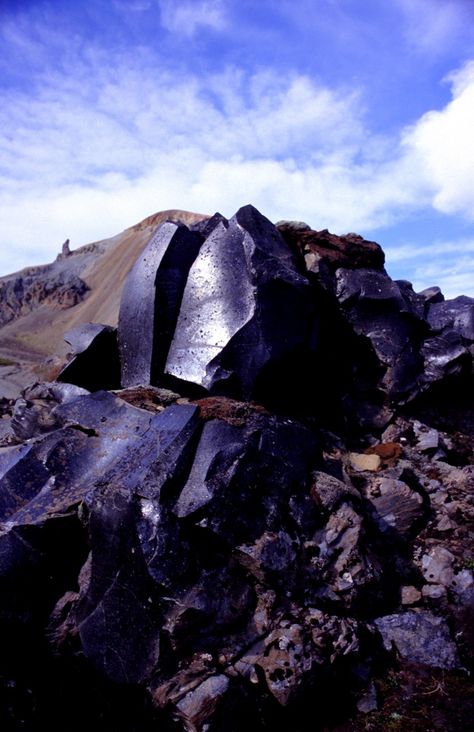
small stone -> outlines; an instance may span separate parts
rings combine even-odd
[[[381,460],[380,456],[375,454],[371,455],[356,453],[349,453],[349,458],[350,464],[353,469],[357,471],[369,471],[374,472],[379,470],[381,465]]]
[[[357,708],[359,712],[366,714],[376,710],[378,708],[376,688],[374,682],[372,681],[367,689],[357,702]]]
[[[417,438],[418,449],[422,452],[430,452],[438,449],[439,445],[439,434],[438,430],[426,428],[424,425],[417,427],[416,421],[414,431]]]
[[[391,651],[393,644],[402,658],[417,663],[448,669],[461,667],[456,647],[451,637],[448,625],[444,619],[424,610],[412,610],[379,618],[374,621],[382,637],[386,651]]]
[[[412,605],[417,603],[421,599],[422,595],[420,591],[415,587],[410,585],[408,586],[403,586],[401,589],[401,601],[402,605]]]
[[[312,498],[317,505],[321,505],[325,510],[333,511],[341,501],[350,496],[360,500],[360,496],[354,487],[324,472],[316,471],[313,475],[313,482],[310,493]]]
[[[365,450],[365,454],[374,454],[379,456],[384,465],[389,466],[395,465],[401,456],[402,454],[402,448],[400,444],[396,442],[386,442],[377,444],[370,447]]]
[[[415,528],[419,520],[423,517],[425,510],[422,497],[419,493],[411,489],[405,482],[391,478],[383,478],[375,481],[376,483],[369,498],[379,517],[379,527],[382,532],[393,529],[403,536],[409,535]]]
[[[452,566],[455,558],[453,554],[443,547],[439,546],[435,546],[426,554],[422,558],[422,573],[429,584],[440,584],[446,586],[450,586],[454,578],[454,574]]]
[[[192,690],[179,701],[176,706],[176,710],[179,715],[187,725],[186,729],[193,730],[202,729],[205,722],[212,716],[220,701],[227,691],[229,686],[230,680],[223,674],[212,676],[204,681],[196,688]]]
[[[436,526],[437,530],[442,532],[452,530],[456,528],[456,523],[451,520],[448,515],[443,515],[438,522]]]
[[[461,593],[471,588],[474,584],[474,576],[472,570],[467,569],[463,569],[455,575],[453,583],[453,588],[457,593]]]
[[[424,599],[438,600],[447,596],[447,592],[446,588],[442,585],[434,584],[426,584],[422,589],[422,594]]]

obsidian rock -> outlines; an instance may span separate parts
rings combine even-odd
[[[471,474],[458,469],[451,482],[448,464],[435,461],[456,449],[435,430],[434,443],[414,439],[420,423],[405,423],[399,434],[395,416],[436,384],[472,385],[473,301],[466,297],[444,302],[437,292],[416,294],[408,281],[393,282],[385,272],[379,247],[352,235],[337,240],[297,224],[286,238],[252,206],[243,207],[228,222],[220,213],[190,229],[167,222],[158,229],[130,273],[122,298],[118,336],[112,327],[88,324],[66,336],[77,354],[56,384],[33,385],[16,402],[11,422],[15,444],[0,448],[0,690],[31,690],[30,729],[52,719],[51,695],[41,677],[59,679],[73,697],[89,699],[92,686],[102,694],[88,722],[109,723],[107,708],[134,697],[139,720],[110,728],[182,730],[268,728],[272,720],[292,729],[294,711],[314,707],[314,693],[325,684],[333,698],[360,692],[370,683],[371,663],[378,663],[392,643],[410,661],[453,669],[461,664],[447,623],[429,612],[403,609],[406,598],[448,598],[448,590],[430,581],[423,594],[416,587],[423,582],[412,551],[422,529],[429,531],[435,506],[445,506],[441,480],[454,487],[438,530],[450,530],[452,510]],[[449,592],[471,597],[471,578],[467,569],[453,572]],[[295,246],[292,237],[304,234],[315,258],[310,267],[307,253]],[[7,715],[7,725],[21,713],[22,691]],[[373,444],[390,419],[389,444]],[[66,729],[68,716],[59,703],[58,726]],[[347,443],[365,443],[356,461]],[[118,386],[119,379],[127,388],[115,395],[100,387]],[[409,469],[404,451],[419,450]],[[193,388],[203,397],[189,402]],[[334,423],[348,431],[334,435]]]
[[[183,381],[199,385],[211,392],[248,400],[259,394],[259,380],[273,378],[278,366],[293,355],[310,352],[318,325],[309,282],[300,274],[294,254],[275,227],[251,205],[238,210],[228,223],[220,222],[205,241],[189,273],[173,338],[166,361],[165,372]]]
[[[58,381],[77,385],[90,391],[97,391],[101,389],[114,389],[120,387],[120,367],[117,344],[117,332],[111,326],[93,323],[79,325],[64,336],[67,343],[71,345],[75,354],[72,360],[65,366],[57,377]]]
[[[159,227],[130,271],[123,292],[119,315],[118,338],[121,362],[121,383],[125,387],[141,384],[155,384],[158,376],[162,371],[168,350],[174,331],[189,270],[199,251],[203,238],[199,233],[189,231],[186,227],[166,222]]]

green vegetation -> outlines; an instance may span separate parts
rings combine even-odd
[[[0,356],[0,366],[11,366],[16,365],[16,362],[10,359],[6,358]]]

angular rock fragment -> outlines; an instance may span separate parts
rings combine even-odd
[[[291,571],[297,557],[294,543],[288,533],[281,531],[279,532],[265,532],[252,544],[242,544],[236,548],[235,555],[240,564],[261,581],[269,580]]]
[[[455,556],[448,550],[441,546],[434,546],[429,552],[422,557],[422,571],[425,578],[428,583],[442,585],[451,588],[454,583],[454,575],[453,564],[455,560]]]
[[[379,561],[366,538],[363,518],[348,501],[342,503],[330,516],[323,529],[314,534],[318,547],[318,564],[320,568],[320,575],[324,580],[324,585],[314,590],[314,597],[348,608],[362,606],[373,601],[372,594],[377,583],[381,581],[382,569]]]
[[[22,395],[15,403],[11,424],[12,430],[17,437],[24,440],[52,430],[59,426],[58,420],[55,414],[55,409],[58,405],[88,394],[86,390],[69,383],[53,383],[35,384],[23,390]]]
[[[62,370],[56,379],[60,382],[74,384],[90,391],[97,391],[101,389],[114,389],[120,386],[120,370],[117,346],[117,337],[116,330],[110,326],[93,323],[89,323],[78,326],[64,336],[65,340],[72,346],[75,356]]]
[[[474,341],[474,299],[462,295],[452,300],[435,300],[428,306],[427,321],[431,329],[431,334],[424,342],[421,352],[424,359],[424,369],[423,380],[425,388],[445,383],[449,386],[456,379],[459,383],[461,378],[469,378],[472,368],[472,345]]]
[[[262,675],[269,691],[281,706],[285,706],[305,688],[309,689],[317,677],[319,669],[323,668],[329,661],[336,664],[344,658],[348,659],[359,651],[359,639],[360,629],[358,623],[352,620],[330,615],[310,606],[299,617],[282,620],[275,629],[248,649],[235,664],[234,669],[255,684],[261,683]]]
[[[469,369],[471,361],[471,355],[460,334],[452,330],[448,330],[438,335],[426,339],[423,344],[421,350],[421,354],[424,360],[424,367],[423,380],[425,384],[430,385],[442,381],[447,378],[461,376]]]
[[[277,392],[281,368],[289,375],[296,362],[288,360],[311,350],[315,327],[315,317],[309,282],[299,274],[294,255],[274,226],[250,205],[238,211],[228,224],[219,223],[206,240],[189,274],[174,335],[167,358],[165,372],[174,377],[203,387],[212,392],[247,399],[256,397],[260,390]]]
[[[350,466],[353,470],[360,471],[377,471],[381,466],[381,459],[379,455],[375,454],[353,453],[349,453]]]
[[[381,532],[394,531],[402,537],[406,537],[413,533],[426,514],[425,502],[421,494],[416,492],[403,481],[387,477],[383,477],[372,482],[367,492],[368,498],[375,510],[377,523]]]
[[[124,387],[155,383],[163,368],[174,331],[189,270],[199,251],[203,238],[199,233],[191,232],[185,227],[167,221],[157,229],[128,275],[121,300],[118,330],[118,340],[121,363],[121,382]]]
[[[148,678],[158,661],[160,649],[160,617],[157,593],[149,575],[142,555],[134,523],[133,505],[125,494],[115,491],[113,502],[109,500],[91,502],[90,538],[92,549],[89,585],[85,594],[80,598],[74,611],[75,623],[80,639],[83,652],[108,678],[118,683],[139,683]]]
[[[203,729],[203,725],[214,713],[222,697],[226,694],[230,682],[227,676],[222,674],[209,677],[196,688],[190,691],[177,703],[176,707],[179,717],[185,722],[186,728],[190,732],[198,732]]]
[[[356,489],[350,484],[344,482],[326,473],[319,471],[315,471],[312,476],[313,480],[311,491],[311,496],[317,505],[321,506],[327,511],[334,511],[341,502],[350,497],[360,501],[360,495]]]
[[[208,504],[219,490],[226,488],[235,473],[239,459],[243,455],[245,445],[241,430],[224,422],[215,420],[206,424],[203,430],[198,448],[189,478],[178,499],[175,509],[176,515],[181,518],[191,515]]]
[[[374,622],[382,637],[386,649],[390,651],[393,644],[402,658],[417,663],[448,669],[459,668],[460,664],[456,647],[451,637],[447,623],[443,618],[422,610],[418,610],[385,616],[377,619]]]
[[[401,591],[401,601],[402,605],[406,606],[410,606],[418,603],[421,599],[422,595],[420,591],[415,587],[411,585],[402,586]]]
[[[379,456],[383,467],[388,467],[396,465],[403,452],[401,444],[397,442],[384,442],[373,445],[364,451],[366,455],[375,455]]]
[[[441,290],[438,286],[432,286],[425,289],[418,293],[421,298],[428,304],[430,304],[444,301],[444,296]]]
[[[301,222],[279,221],[276,225],[286,241],[296,248],[297,246],[305,256],[306,264],[309,271],[318,271],[320,260],[334,269],[341,267],[348,267],[352,269],[364,267],[383,271],[385,258],[381,247],[374,242],[368,241],[356,234],[351,233],[343,236],[337,236],[330,233],[327,229],[320,231],[312,231],[308,225]]]
[[[362,366],[360,378],[372,380],[373,388],[393,401],[401,403],[417,394],[419,390],[419,380],[422,369],[422,360],[419,354],[419,345],[426,329],[418,311],[413,305],[410,298],[405,296],[397,283],[393,281],[384,273],[366,269],[351,270],[340,268],[336,273],[336,295],[343,309],[345,316],[357,335],[367,340],[375,357],[375,367],[368,364]],[[372,372],[367,371],[368,366]]]
[[[352,299],[364,302],[383,302],[394,303],[400,311],[406,309],[406,303],[403,297],[398,284],[390,279],[385,273],[367,269],[349,270],[341,267],[336,274],[336,279],[337,285],[336,294],[339,302],[344,303]]]
[[[466,296],[460,296],[450,300],[433,303],[429,307],[427,318],[429,324],[433,332],[438,333],[442,331],[453,330],[459,334],[464,339],[470,342],[474,342],[474,299]]]
[[[426,304],[424,298],[419,294],[414,292],[412,283],[406,280],[396,280],[395,282],[398,286],[405,302],[409,303],[410,309],[416,316],[422,320],[425,320],[426,308]]]

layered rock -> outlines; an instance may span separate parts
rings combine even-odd
[[[45,276],[45,272],[38,268],[19,275],[0,279],[0,327],[36,309],[43,304],[59,309],[66,309],[74,306],[83,300],[89,289],[86,283],[75,273],[62,270],[58,271],[52,271]]]

